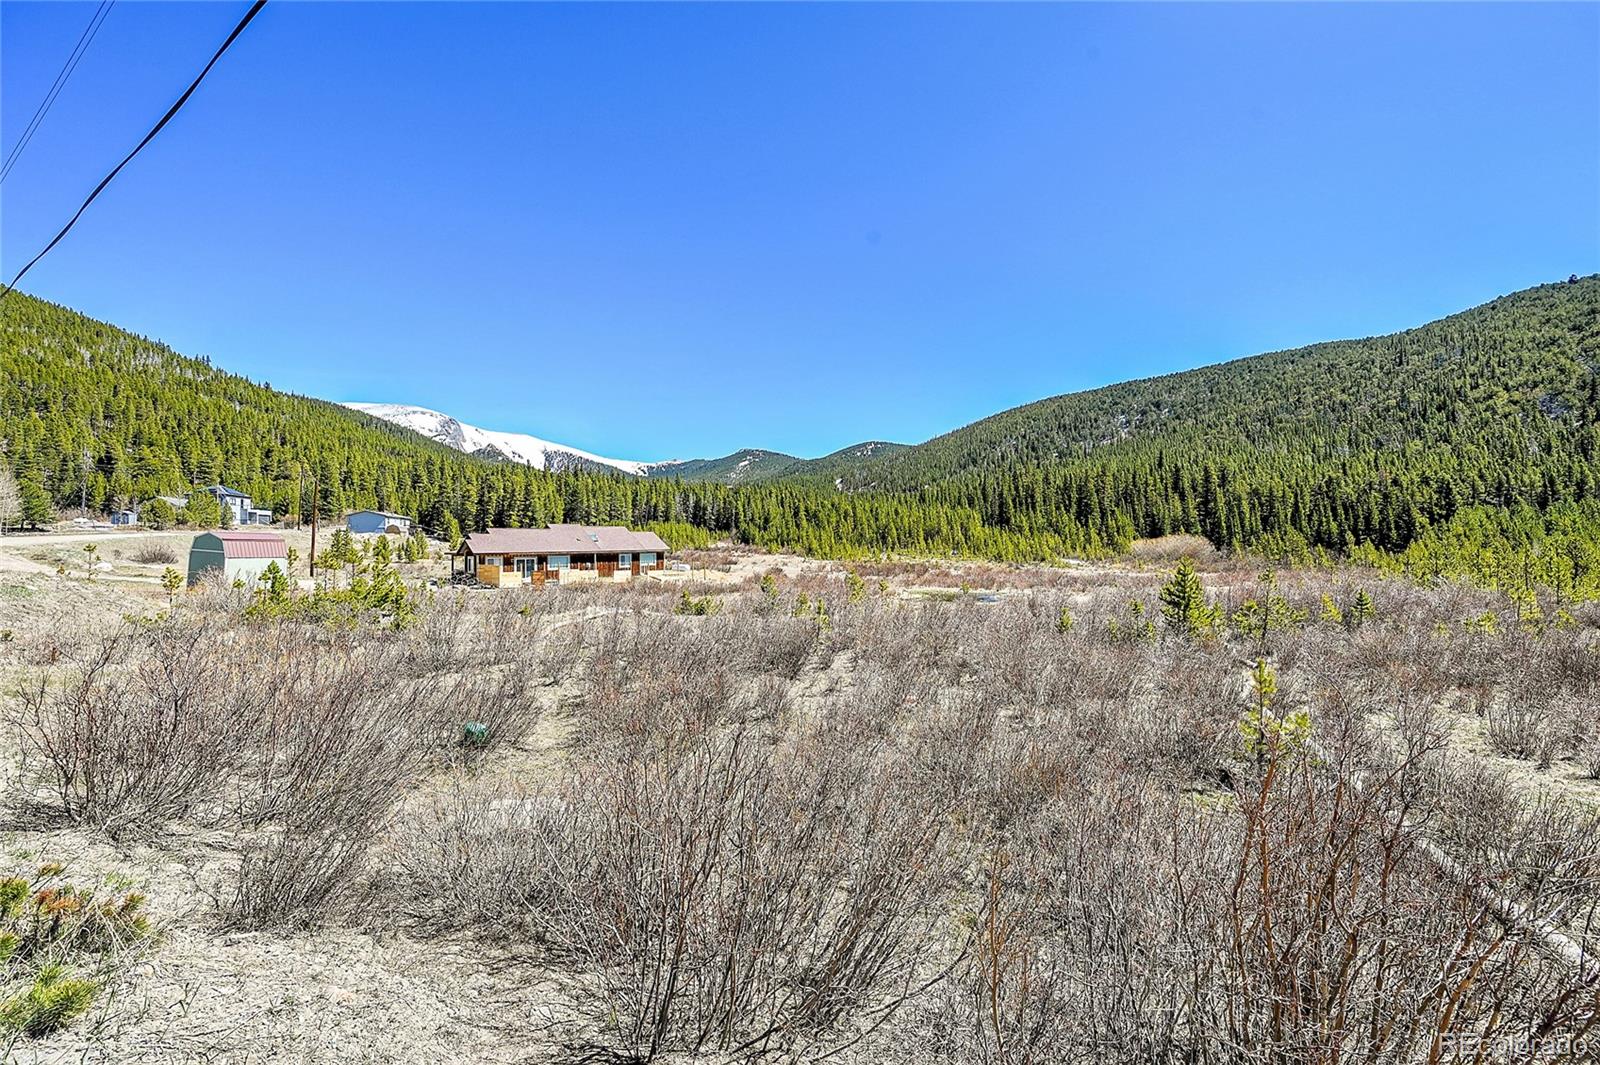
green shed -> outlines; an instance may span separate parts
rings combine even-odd
[[[272,562],[276,561],[280,569],[287,572],[287,549],[283,538],[276,533],[237,531],[204,532],[196,536],[191,547],[188,566],[188,583],[192,585],[214,572],[220,572],[229,584],[237,579],[252,584]]]

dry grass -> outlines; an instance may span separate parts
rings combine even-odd
[[[1145,562],[1175,562],[1186,557],[1193,559],[1197,562],[1209,562],[1219,558],[1220,554],[1212,544],[1203,537],[1187,534],[1174,534],[1165,536],[1136,540],[1130,546],[1128,554],[1133,558]]]
[[[157,839],[167,827],[201,825],[225,848],[211,928],[402,930],[420,943],[488,954],[521,943],[521,978],[566,974],[588,1031],[579,1050],[643,1061],[678,1052],[859,1060],[1217,1062],[1445,1060],[1468,1045],[1594,1038],[1600,991],[1532,932],[1538,920],[1591,951],[1600,945],[1600,783],[1555,785],[1557,769],[1599,771],[1595,609],[1573,607],[1574,623],[1524,630],[1511,604],[1475,589],[1378,583],[1352,572],[1283,573],[1276,592],[1306,619],[1259,637],[1181,638],[1159,623],[1158,572],[883,566],[794,570],[775,580],[705,586],[720,610],[702,618],[673,613],[680,588],[646,584],[524,592],[442,592],[405,633],[241,623],[237,594],[221,587],[186,599],[174,616],[46,651],[43,633],[19,642],[28,682],[11,716],[26,745],[19,804],[126,839]],[[1207,588],[1230,615],[1263,588],[1242,566],[1210,571]],[[952,578],[1009,595],[905,599],[902,590]],[[1320,615],[1369,591],[1377,617],[1358,625]],[[1278,684],[1264,717],[1247,669],[1260,655]]]

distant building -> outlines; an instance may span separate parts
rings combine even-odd
[[[212,495],[230,516],[233,524],[238,526],[251,525],[270,524],[272,520],[271,510],[253,508],[251,496],[232,488],[217,483],[202,490]]]
[[[347,517],[347,528],[352,533],[384,533],[398,535],[404,537],[410,535],[412,522],[407,516],[373,510],[355,511]]]
[[[115,526],[128,526],[142,524],[144,509],[158,499],[171,507],[174,515],[188,504],[187,497],[163,496],[155,496],[141,504],[137,504],[111,513],[109,522]]]
[[[588,526],[561,523],[541,529],[494,528],[468,535],[452,557],[452,576],[460,559],[467,573],[482,583],[496,587],[518,584],[542,585],[551,581],[562,583],[586,580],[628,580],[644,571],[664,569],[669,548],[654,532],[635,532],[619,526]]]
[[[280,569],[287,572],[287,548],[282,536],[269,532],[228,530],[202,533],[196,536],[191,547],[188,565],[188,584],[194,584],[214,572],[220,572],[229,584],[237,578],[249,584],[255,581],[271,562],[277,561]]]

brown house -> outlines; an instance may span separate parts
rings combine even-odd
[[[481,583],[496,587],[523,584],[542,585],[548,581],[567,582],[586,580],[628,580],[644,571],[664,569],[668,546],[654,532],[635,532],[619,526],[588,526],[561,523],[541,529],[494,528],[468,535],[452,557],[452,576],[456,575],[458,558],[467,574],[475,576]]]

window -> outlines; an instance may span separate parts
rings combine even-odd
[[[653,552],[641,552],[640,557],[641,567],[649,567],[654,565],[656,560],[656,554]]]
[[[487,555],[479,557],[479,566],[496,567],[501,567],[501,556],[495,555]]]
[[[618,566],[621,567],[631,568],[632,562],[632,553],[621,553],[618,557]]]
[[[553,570],[570,568],[570,556],[566,555],[552,555],[548,557],[547,568]]]

